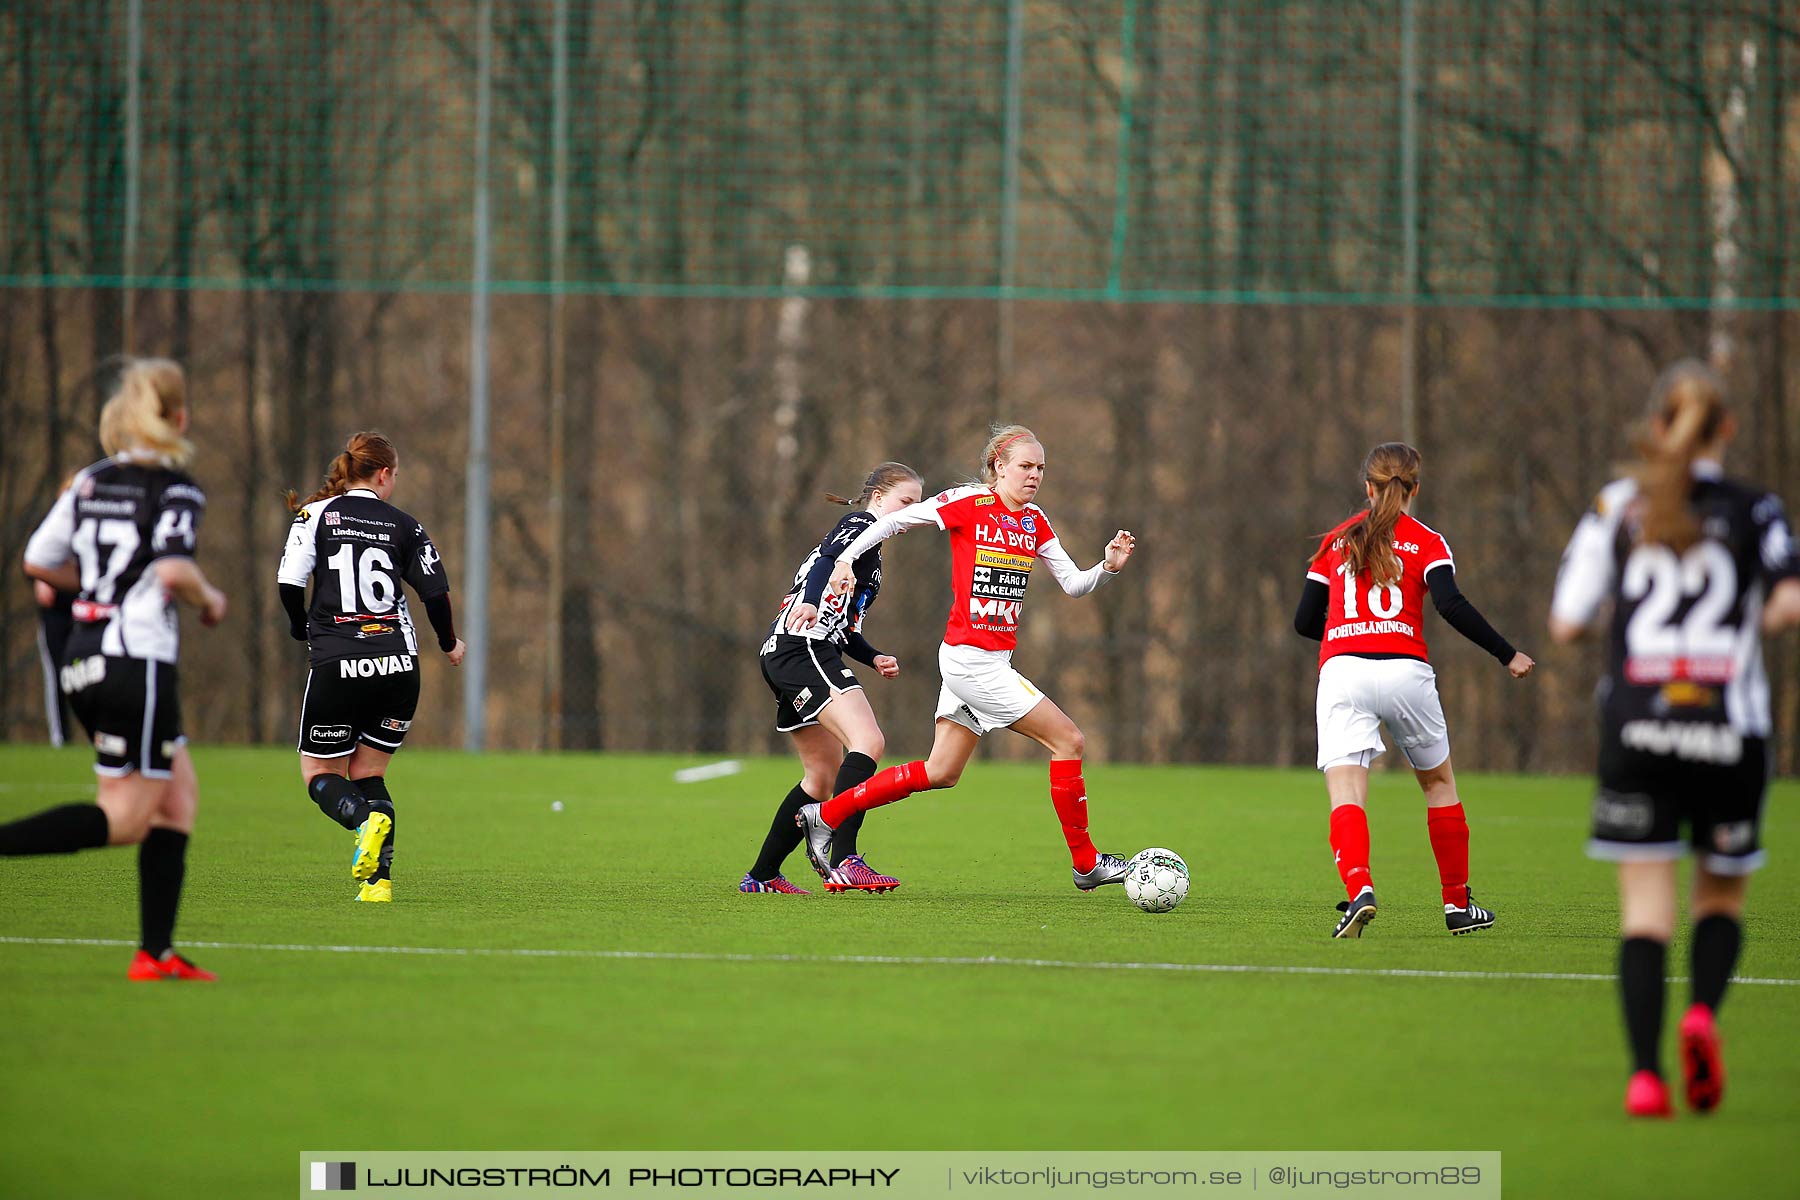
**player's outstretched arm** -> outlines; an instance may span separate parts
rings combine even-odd
[[[936,497],[898,509],[876,520],[838,554],[828,585],[831,593],[840,596],[850,594],[855,585],[853,564],[863,554],[890,537],[921,525],[942,526],[937,513],[940,502]]]
[[[1038,547],[1038,556],[1064,591],[1071,596],[1086,595],[1120,572],[1135,548],[1135,539],[1128,531],[1120,530],[1108,545],[1102,560],[1086,570],[1079,569],[1058,539],[1054,538]]]
[[[159,583],[174,597],[199,609],[201,622],[209,627],[218,625],[224,618],[227,608],[227,598],[223,592],[212,585],[194,560],[180,557],[165,557],[155,561],[154,566]]]
[[[1466,638],[1490,654],[1506,667],[1513,678],[1525,678],[1536,664],[1530,657],[1516,650],[1460,591],[1455,579],[1454,567],[1446,562],[1436,566],[1426,577],[1434,606],[1443,619]]]

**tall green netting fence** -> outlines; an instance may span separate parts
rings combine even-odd
[[[0,8],[0,555],[14,556],[63,476],[86,460],[110,354],[174,353],[193,369],[210,509],[203,553],[241,602],[189,707],[202,737],[285,739],[294,720],[299,667],[267,597],[284,521],[274,491],[311,481],[349,430],[379,424],[403,446],[408,502],[447,548],[462,546],[482,27],[491,31],[489,155],[493,552],[483,732],[497,745],[723,750],[773,748],[754,650],[788,574],[831,515],[814,497],[898,456],[945,484],[968,472],[987,420],[1016,416],[1041,428],[1055,466],[1045,503],[1082,557],[1123,524],[1144,537],[1134,585],[1082,604],[1034,594],[1022,656],[1114,757],[1304,762],[1311,752],[1309,655],[1285,627],[1308,538],[1353,505],[1355,463],[1369,442],[1404,434],[1426,450],[1431,515],[1458,548],[1465,587],[1522,644],[1535,647],[1562,537],[1624,450],[1621,432],[1658,365],[1682,353],[1711,354],[1729,369],[1746,430],[1738,465],[1796,500],[1800,20],[1783,0],[1068,0],[664,0],[291,0],[8,0]],[[1544,679],[1510,687],[1439,628],[1446,694],[1468,758],[1498,766],[1583,766],[1591,660],[1553,655]],[[896,746],[927,738],[943,547],[901,543],[875,623],[915,669],[877,695]],[[0,719],[14,738],[37,729],[29,596],[0,595]],[[456,741],[458,678],[433,667],[420,740]],[[1800,690],[1791,645],[1774,654],[1785,729],[1800,734]]]

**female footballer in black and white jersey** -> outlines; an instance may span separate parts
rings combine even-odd
[[[184,372],[172,360],[128,360],[100,418],[100,441],[110,457],[78,473],[29,541],[23,567],[34,580],[77,594],[71,613],[74,625],[59,664],[61,690],[93,740],[98,785],[96,803],[65,805],[0,827],[0,856],[66,853],[109,845],[138,845],[141,943],[127,973],[133,981],[210,981],[216,977],[173,951],[171,941],[185,875],[185,854],[197,812],[198,784],[183,734],[177,683],[179,639],[175,602],[193,604],[207,627],[222,621],[228,601],[193,561],[206,497],[185,470],[191,458]]]
[[[1665,1117],[1673,1114],[1658,1055],[1665,1000],[1665,958],[1676,923],[1676,863],[1691,846],[1697,860],[1692,891],[1691,1004],[1678,1027],[1687,1101],[1697,1111],[1710,1111],[1722,1100],[1723,1074],[1716,1015],[1738,958],[1747,877],[1761,865],[1760,822],[1769,769],[1771,699],[1760,639],[1800,624],[1800,558],[1779,496],[1724,476],[1722,456],[1736,429],[1719,375],[1689,359],[1664,371],[1652,389],[1649,415],[1636,442],[1643,461],[1633,474],[1607,485],[1575,531],[1564,555],[1550,618],[1551,635],[1564,643],[1582,635],[1609,601],[1609,670],[1600,687],[1601,740],[1589,855],[1618,863],[1621,905],[1620,999],[1634,1067],[1624,1104],[1632,1116]]]
[[[790,734],[803,767],[803,778],[780,803],[755,864],[738,884],[741,892],[807,894],[782,876],[781,865],[801,840],[794,816],[802,806],[854,788],[871,776],[885,747],[883,734],[853,672],[843,664],[841,652],[892,679],[900,672],[896,658],[877,651],[861,634],[862,621],[882,586],[879,552],[858,562],[854,589],[847,596],[829,593],[827,587],[838,552],[883,515],[921,500],[922,478],[910,467],[889,461],[873,469],[857,501],[827,493],[827,499],[855,509],[840,520],[798,568],[760,651],[762,675],[776,696],[776,729]],[[899,879],[874,871],[856,850],[861,818],[838,827],[833,838],[828,870],[821,872],[827,891],[887,891],[899,886]]]
[[[333,461],[325,484],[302,504],[291,490],[286,496],[294,519],[278,572],[281,601],[294,638],[308,643],[310,671],[302,706],[298,749],[309,796],[325,814],[358,835],[350,873],[360,884],[358,901],[390,902],[395,812],[384,774],[411,726],[419,697],[418,646],[402,582],[419,594],[439,645],[453,666],[461,663],[466,647],[455,635],[446,574],[435,546],[418,521],[387,502],[395,488],[399,460],[393,444],[376,432],[359,432]],[[304,592],[309,579],[314,585],[309,608]]]

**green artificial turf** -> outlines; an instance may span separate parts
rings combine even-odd
[[[1096,841],[1117,853],[1165,844],[1187,857],[1195,889],[1172,915],[1140,914],[1117,888],[1075,893],[1041,766],[976,762],[955,791],[923,795],[870,816],[861,848],[905,885],[893,895],[740,895],[735,889],[796,769],[787,760],[750,760],[739,775],[684,786],[672,780],[677,758],[403,753],[390,777],[399,817],[394,905],[352,904],[348,837],[307,802],[291,752],[200,748],[203,798],[177,938],[222,979],[215,985],[127,984],[131,946],[1,942],[0,1195],[288,1195],[302,1149],[1499,1149],[1508,1196],[1790,1195],[1789,1141],[1800,1124],[1800,986],[1735,985],[1722,1016],[1731,1082],[1717,1116],[1631,1124],[1619,1113],[1627,1063],[1611,980],[1543,980],[1522,973],[1611,974],[1617,948],[1612,870],[1582,857],[1589,784],[1580,778],[1466,777],[1474,884],[1499,926],[1467,938],[1446,936],[1419,796],[1408,775],[1376,774],[1370,812],[1381,915],[1360,943],[1328,940],[1341,890],[1329,860],[1322,784],[1312,772],[1091,766],[1087,776]],[[0,932],[13,939],[136,939],[134,851],[0,861]],[[1772,865],[1754,881],[1741,975],[1800,981],[1800,786],[1773,788],[1764,829]],[[0,820],[92,796],[86,753],[0,747]],[[1488,977],[1091,968],[1091,963],[1490,972]],[[349,953],[325,947],[564,950],[562,955]],[[833,955],[1019,962],[831,962]],[[1677,940],[1669,971],[1686,975],[1685,941]],[[788,875],[817,889],[798,852]],[[1687,997],[1671,985],[1670,1032]]]

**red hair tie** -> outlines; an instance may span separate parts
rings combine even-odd
[[[994,464],[998,464],[1005,448],[1013,442],[1023,437],[1030,436],[1027,432],[1022,431],[1014,434],[1002,441],[995,449],[993,460]]]

